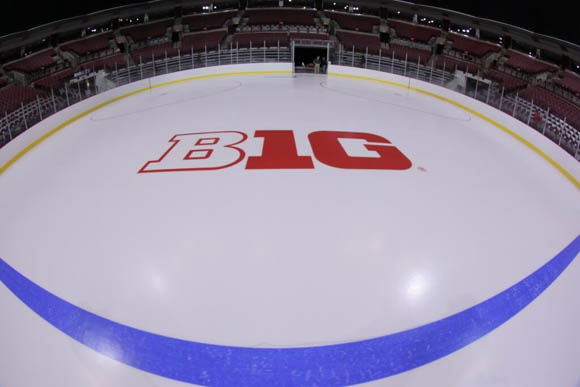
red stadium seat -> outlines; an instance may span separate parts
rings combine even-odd
[[[38,86],[55,89],[62,87],[66,81],[72,77],[74,73],[74,70],[69,68],[59,72],[53,74],[47,77],[35,81],[35,84]]]
[[[380,19],[377,17],[352,14],[337,12],[333,12],[329,11],[325,13],[329,18],[337,22],[342,29],[346,29],[355,31],[368,32],[372,32],[374,26],[380,24]]]
[[[122,34],[129,36],[136,42],[144,41],[165,36],[169,27],[173,26],[175,20],[171,19],[168,20],[138,25],[122,29]]]
[[[153,57],[157,59],[165,58],[166,54],[168,58],[178,56],[179,52],[179,48],[174,48],[170,42],[165,44],[133,50],[131,53],[131,56],[136,64],[140,63],[140,61],[145,62],[150,61]]]
[[[290,38],[293,39],[297,39],[318,40],[323,40],[325,41],[330,39],[327,33],[290,33]]]
[[[453,42],[452,48],[457,51],[462,52],[467,52],[472,55],[480,58],[487,54],[492,52],[496,52],[500,51],[501,47],[497,45],[479,40],[474,38],[468,37],[454,33],[450,32],[447,37],[447,39]]]
[[[209,30],[215,29],[222,28],[227,20],[233,18],[237,13],[237,11],[227,11],[223,12],[218,12],[214,13],[185,16],[182,19],[182,25],[189,25],[189,31],[191,32]]]
[[[241,48],[245,48],[250,46],[250,42],[252,43],[252,47],[261,47],[265,44],[269,47],[273,47],[277,46],[279,41],[280,46],[289,46],[289,37],[288,33],[284,32],[257,32],[255,33],[237,33],[233,36],[232,43],[235,48],[237,46]]]
[[[569,91],[576,94],[580,95],[580,76],[571,73],[567,71],[563,73],[562,77],[554,80],[554,82],[558,84]]]
[[[23,102],[25,104],[37,98],[37,96],[42,95],[41,93],[29,87],[26,87],[14,85],[8,85],[0,90],[0,114],[8,113],[19,108]]]
[[[396,59],[403,60],[407,59],[407,61],[411,63],[415,63],[419,62],[423,65],[427,64],[431,57],[431,53],[427,51],[417,49],[399,45],[391,44],[389,50],[383,51],[384,55],[391,57],[394,55]]]
[[[528,83],[524,80],[514,77],[506,73],[497,70],[489,70],[487,74],[489,78],[501,84],[505,89],[505,91],[511,91],[522,88],[526,87]]]
[[[83,56],[104,50],[110,47],[110,40],[113,39],[113,34],[111,31],[96,35],[86,38],[67,43],[61,46],[61,49],[65,51],[72,51],[79,55]]]
[[[440,69],[445,68],[446,71],[455,71],[456,69],[465,72],[476,73],[479,66],[473,62],[469,62],[461,60],[447,56],[442,55],[437,58],[436,67]]]
[[[227,35],[227,31],[222,29],[213,31],[201,32],[183,35],[181,43],[181,51],[184,52],[189,51],[193,48],[194,51],[204,51],[206,46],[208,50],[217,49],[219,44],[221,44]]]
[[[522,72],[530,74],[536,74],[548,71],[552,72],[557,70],[557,68],[550,64],[543,62],[523,53],[518,53],[512,50],[510,50],[508,54],[509,58],[505,65]]]
[[[380,42],[379,35],[375,34],[362,33],[342,30],[338,30],[337,35],[338,39],[342,42],[346,51],[350,50],[354,47],[356,51],[362,52],[366,52],[367,47],[369,52],[374,54],[379,52],[380,48]]]
[[[318,14],[313,10],[287,9],[253,9],[246,11],[246,17],[248,17],[248,25],[255,25],[281,24],[286,25],[299,25],[314,26],[316,25],[314,19]]]
[[[429,43],[432,38],[440,36],[441,31],[435,28],[413,24],[401,21],[395,20],[389,20],[388,24],[396,30],[397,37],[408,40],[421,42],[425,43]]]
[[[577,106],[553,94],[547,90],[540,87],[532,87],[519,92],[519,97],[531,101],[533,100],[535,104],[545,109],[550,108],[551,112],[562,119],[566,118],[567,122],[576,128],[580,128],[580,107]]]
[[[58,55],[52,47],[43,51],[36,53],[30,55],[22,59],[15,61],[4,66],[4,70],[10,71],[14,70],[23,72],[30,73],[50,67],[56,64],[54,57]]]
[[[122,68],[127,66],[127,62],[125,57],[122,53],[109,56],[89,61],[81,64],[82,69],[94,70],[98,70],[105,69],[110,71],[116,69]]]

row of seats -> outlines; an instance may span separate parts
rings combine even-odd
[[[81,64],[80,67],[85,70],[92,70],[97,71],[103,69],[111,71],[119,68],[123,68],[127,66],[126,57],[122,54],[115,54],[101,58],[100,58],[87,62]]]
[[[94,53],[104,50],[110,47],[110,42],[114,37],[112,31],[107,32],[70,42],[61,46],[62,51],[72,51],[81,56],[85,56]]]
[[[467,52],[471,55],[480,58],[487,54],[492,52],[496,52],[500,51],[501,47],[497,45],[472,38],[468,37],[458,34],[450,32],[447,37],[447,39],[453,42],[452,47],[455,50],[461,52]]]
[[[28,73],[39,71],[52,66],[56,64],[55,58],[57,55],[56,51],[52,48],[48,48],[40,52],[27,56],[24,58],[6,65],[4,67],[5,70],[10,71],[14,70],[23,72]]]
[[[206,47],[210,50],[216,49],[223,41],[227,35],[227,30],[214,30],[216,31],[199,32],[195,33],[185,34],[182,37],[181,44],[181,48],[182,52],[194,50],[195,51],[204,51]]]
[[[381,47],[380,42],[379,36],[376,34],[361,33],[349,31],[341,30],[337,30],[336,34],[337,38],[341,41],[343,45],[345,50],[350,50],[354,47],[356,51],[365,51],[368,47],[368,52],[374,54],[378,53]]]
[[[523,98],[529,101],[532,101],[537,105],[545,109],[550,108],[551,113],[566,119],[569,124],[577,128],[580,128],[580,108],[577,106],[553,94],[547,90],[540,87],[531,87],[519,92],[519,97]]]
[[[131,56],[135,64],[150,62],[152,58],[159,59],[167,57],[176,57],[179,53],[179,49],[174,47],[171,43],[166,43],[160,45],[138,49],[131,52]]]
[[[69,68],[55,73],[49,76],[36,81],[34,85],[48,88],[55,89],[63,87],[66,81],[72,77],[74,73],[74,70]]]
[[[317,15],[316,11],[312,10],[286,9],[255,9],[251,10],[247,10],[245,15],[248,19],[248,25],[255,25],[280,24],[291,25],[299,25],[312,26],[316,25],[314,19]]]
[[[514,77],[506,73],[496,70],[492,69],[487,72],[487,76],[492,80],[497,82],[504,87],[506,92],[509,92],[526,87],[528,83],[524,80]]]
[[[412,24],[407,22],[395,20],[389,20],[388,25],[395,29],[396,34],[398,38],[425,43],[429,43],[432,38],[441,36],[441,30],[432,27],[424,26],[416,24]]]
[[[509,58],[505,63],[505,65],[514,69],[521,72],[529,74],[536,74],[549,71],[552,72],[558,70],[555,66],[538,60],[532,57],[525,54],[521,54],[514,51],[510,50],[508,54]]]
[[[326,27],[297,25],[284,25],[276,24],[272,25],[268,24],[269,25],[258,25],[250,26],[246,25],[236,27],[236,32],[258,32],[281,31],[286,31],[292,33],[300,32],[301,33],[327,33]]]
[[[337,30],[337,36],[348,50],[354,46],[357,51],[363,51],[367,49],[374,54],[378,53],[381,46],[378,34],[360,33],[361,28],[372,31],[374,26],[380,22],[377,18],[331,12],[326,13],[339,24],[347,26],[350,30]],[[254,46],[262,46],[265,40],[267,46],[288,45],[291,38],[312,39],[328,39],[328,35],[320,34],[303,34],[273,31],[257,33],[235,33],[231,44],[246,48],[251,40]],[[195,32],[183,35],[181,49],[184,53],[192,48],[199,51],[215,49],[227,37],[227,30]],[[82,56],[97,52],[109,47],[113,36],[112,31],[62,45],[61,48],[75,52]],[[544,89],[532,88],[523,91],[523,97],[533,94],[540,105],[544,100],[547,107],[554,103],[553,111],[562,116],[568,117],[569,121],[579,120],[576,110],[569,108],[574,106],[553,95]],[[49,49],[5,66],[7,70],[19,68],[19,71],[31,72],[55,65],[56,50]],[[436,36],[437,30],[429,27],[413,25],[409,23],[389,20],[389,25],[394,28],[400,38],[426,43]],[[450,33],[448,38],[453,41],[453,48],[457,51],[466,51],[478,57],[499,50],[499,46],[456,34]],[[167,20],[124,28],[124,32],[136,41],[140,39],[147,40],[165,34],[174,21]],[[510,51],[507,66],[532,74],[545,71],[554,71],[555,67],[528,56]],[[432,56],[430,52],[404,46],[393,45],[382,51],[384,56],[392,55],[401,60],[406,58],[410,62],[426,64]],[[313,20],[317,13],[310,10],[274,10],[274,16],[269,15],[269,20],[283,24],[297,22],[304,24],[304,14]],[[178,49],[169,44],[138,49],[131,53],[133,60],[138,63],[139,57],[148,58],[154,55],[158,58],[177,55]],[[127,65],[125,55],[117,54],[87,62],[80,66],[85,69],[121,68]],[[527,84],[525,81],[492,69],[487,75],[492,79],[504,85],[508,91],[524,88]],[[442,69],[444,61],[447,71],[455,68],[476,73],[478,66],[472,62],[468,62],[446,56],[439,56],[436,65]],[[68,69],[35,82],[39,86],[49,88],[59,88],[72,74],[72,69]],[[562,78],[554,81],[574,92],[580,91],[580,78],[566,72]],[[228,18],[218,21],[226,15],[233,16],[236,12],[225,12],[206,26],[218,24],[223,25]],[[249,10],[247,16],[256,18],[255,13],[260,10]],[[369,23],[348,24],[354,21],[360,21],[367,18]],[[12,93],[25,99],[30,96],[25,93]],[[295,19],[290,15],[294,13],[299,14]],[[17,98],[16,107],[21,104]]]
[[[162,37],[166,35],[168,29],[173,26],[175,20],[171,19],[167,19],[161,21],[133,26],[125,28],[121,30],[123,34],[130,37],[135,42],[140,42]]]
[[[477,65],[471,62],[464,61],[459,59],[443,55],[440,55],[437,59],[435,66],[440,69],[444,69],[447,71],[452,71],[456,69],[465,72],[476,73],[478,69]]]
[[[339,24],[340,28],[349,30],[365,32],[372,32],[374,27],[380,24],[380,19],[377,17],[361,15],[356,15],[344,13],[339,12],[327,11],[325,15]]]
[[[224,12],[220,12],[208,14],[194,15],[186,16],[182,18],[182,25],[187,25],[190,32],[202,31],[216,29],[223,27],[227,20],[228,20],[235,16],[237,12],[235,11],[226,11]]]
[[[20,107],[22,103],[27,103],[37,98],[42,93],[30,87],[26,87],[15,85],[9,85],[0,89],[0,115],[4,115],[6,112],[10,112]]]
[[[131,56],[135,63],[146,62],[150,60],[153,56],[158,59],[166,57],[175,57],[180,53],[186,55],[190,53],[192,46],[196,52],[205,50],[206,45],[209,50],[216,49],[218,44],[222,44],[226,35],[224,30],[197,33],[185,34],[180,48],[173,47],[171,43],[137,49],[131,52]],[[291,39],[329,40],[329,36],[325,34],[297,33],[291,33],[285,31],[281,32],[237,33],[233,35],[232,39],[227,46],[223,46],[222,49],[239,48],[248,48],[251,42],[253,47],[261,47],[265,44],[269,47],[277,47],[279,42],[281,47],[288,46]]]
[[[278,41],[281,46],[288,46],[290,39],[289,34],[284,32],[262,32],[260,33],[238,33],[234,34],[232,41],[232,45],[239,47],[250,47],[250,41],[253,47],[260,47],[264,45],[264,44],[269,47],[273,47],[278,45]]]
[[[386,50],[386,55],[393,57],[393,52],[396,59],[402,60],[406,60],[410,63],[419,63],[423,65],[427,64],[431,58],[431,53],[427,51],[422,50],[401,45],[391,44],[388,50]]]
[[[326,41],[330,39],[328,34],[322,32],[318,33],[302,32],[290,32],[289,34],[291,39],[297,39],[318,40],[322,40]]]
[[[562,73],[561,78],[554,79],[554,82],[558,84],[562,87],[575,94],[580,95],[580,76],[575,75],[566,71]]]

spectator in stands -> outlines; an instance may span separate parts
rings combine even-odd
[[[321,63],[321,67],[322,73],[326,73],[327,67],[327,62],[326,57],[323,57]]]
[[[314,73],[319,73],[320,71],[320,65],[321,63],[320,56],[317,56],[314,61]]]

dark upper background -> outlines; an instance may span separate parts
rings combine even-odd
[[[525,2],[505,0],[415,0],[416,3],[431,5],[504,22],[525,28],[540,33],[557,37],[580,45],[580,16],[574,9],[574,0],[548,0],[537,3],[529,0]],[[0,36],[34,27],[64,18],[80,15],[117,6],[141,2],[137,0],[81,0],[73,2],[45,1],[39,2],[29,2],[25,0],[3,0],[2,5],[3,11],[0,17]]]

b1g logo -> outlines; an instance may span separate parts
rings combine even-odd
[[[214,170],[231,167],[243,161],[247,157],[241,146],[248,138],[247,134],[237,131],[218,131],[174,135],[170,140],[171,146],[159,159],[147,162],[138,173]],[[326,131],[314,131],[307,136],[315,158],[320,162],[331,167],[346,169],[403,170],[411,168],[412,163],[404,154],[386,139],[375,134],[354,132]],[[294,133],[290,130],[259,130],[254,132],[254,138],[263,138],[263,146],[261,155],[248,157],[244,169],[313,169],[314,165],[311,156],[298,154]]]

